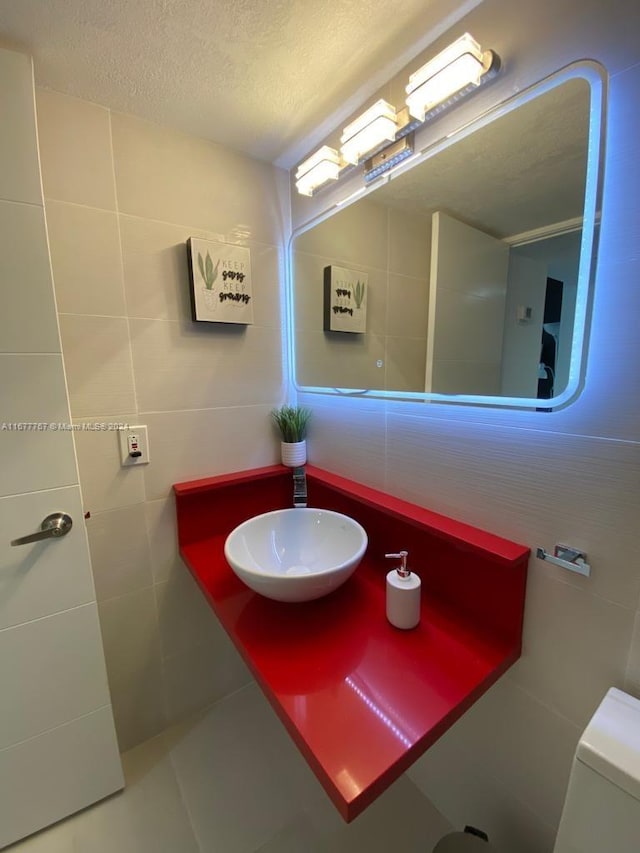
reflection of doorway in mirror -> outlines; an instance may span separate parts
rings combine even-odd
[[[559,340],[561,323],[563,288],[563,282],[547,276],[545,294],[544,311],[539,364],[537,395],[538,399],[551,399],[555,394],[555,379],[557,367],[557,355],[559,348]]]
[[[563,392],[568,382],[577,290],[581,237],[579,229],[521,245],[513,245],[510,252],[505,321],[502,379],[502,394],[506,396],[548,399],[539,395],[547,393],[552,385],[554,397]],[[552,380],[548,371],[542,376],[542,353],[543,327],[555,340],[555,364],[552,381],[538,382],[543,379]],[[554,284],[549,285],[549,306],[545,307],[548,289],[547,280],[561,282],[561,297],[552,298]],[[524,321],[518,315],[518,306],[531,307],[530,317]]]

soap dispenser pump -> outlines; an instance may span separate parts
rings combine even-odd
[[[401,564],[388,573],[386,579],[386,615],[389,622],[396,627],[402,629],[411,629],[418,625],[420,617],[421,580],[415,573],[411,572],[407,566],[408,552],[403,550],[398,553],[385,554],[386,559],[399,559]]]

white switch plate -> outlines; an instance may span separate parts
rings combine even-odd
[[[150,463],[149,453],[148,434],[147,425],[132,425],[127,428],[119,429],[118,434],[120,447],[121,465],[127,467]],[[140,453],[139,457],[134,454]]]

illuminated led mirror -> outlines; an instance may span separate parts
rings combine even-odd
[[[307,391],[552,410],[571,402],[579,393],[584,375],[597,228],[604,86],[597,65],[586,63],[560,73],[491,111],[453,136],[429,147],[421,156],[392,172],[350,204],[334,206],[323,219],[295,233],[291,244],[292,342],[295,385]]]

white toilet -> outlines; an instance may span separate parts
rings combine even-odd
[[[617,689],[611,688],[590,721],[579,742],[573,764],[557,838],[553,853],[640,853],[640,701]]]
[[[611,688],[596,711],[579,741],[573,763],[554,853],[640,853],[640,701],[615,688]],[[442,839],[432,853],[489,853],[497,849],[474,834],[455,832]]]

